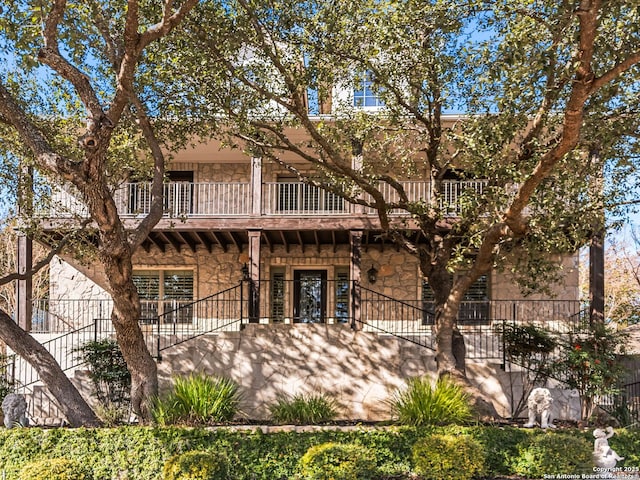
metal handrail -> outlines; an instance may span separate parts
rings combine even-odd
[[[242,295],[242,285],[238,285],[199,300],[194,301],[156,317],[155,328],[147,328],[141,323],[142,331],[150,351],[160,358],[160,352],[190,339],[217,331],[231,331],[240,329],[243,321],[243,310],[247,301]],[[73,352],[81,345],[89,341],[96,341],[115,336],[115,330],[109,318],[94,318],[92,322],[41,343],[54,357],[65,373],[84,364]],[[27,388],[39,382],[40,378],[35,369],[27,364],[26,360],[14,353],[6,357],[4,364],[0,365],[0,371],[4,372],[7,384],[14,386],[17,392],[26,392]],[[238,306],[225,310],[227,314],[236,316],[216,319],[212,321],[194,316],[216,305],[225,307],[234,304]],[[182,324],[176,320],[185,319],[187,311],[191,316],[191,322]]]

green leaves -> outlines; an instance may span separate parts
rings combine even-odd
[[[177,424],[203,425],[232,420],[238,412],[238,406],[241,396],[238,385],[231,380],[224,378],[216,378],[201,374],[194,374],[187,377],[175,377],[173,389],[166,396],[156,399],[152,407],[152,414],[155,421],[162,426]]]
[[[588,420],[593,406],[593,400],[596,396],[605,395],[617,392],[618,384],[625,372],[625,368],[618,358],[625,353],[627,338],[626,334],[600,323],[593,323],[587,332],[573,334],[561,342],[561,359],[556,365],[556,373],[569,387],[577,390],[583,403],[582,414],[584,420]]]
[[[434,386],[428,377],[409,379],[405,388],[396,392],[391,402],[392,412],[401,424],[416,426],[423,426],[447,424],[454,423],[459,424],[470,420],[472,416],[471,408],[468,402],[468,398],[461,388],[446,377],[439,378]]]
[[[299,394],[289,397],[283,396],[277,399],[276,403],[269,406],[271,417],[277,424],[293,424],[300,425],[325,423],[334,419],[337,415],[337,408],[334,400],[325,395],[319,394]]]

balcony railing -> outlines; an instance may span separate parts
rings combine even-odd
[[[164,215],[168,217],[178,217],[239,216],[250,214],[251,206],[250,185],[246,183],[205,183],[172,182],[164,184]],[[120,212],[124,216],[141,216],[149,213],[151,202],[151,185],[147,183],[125,183],[115,193],[115,199]]]
[[[264,184],[265,197],[263,203],[262,213],[266,215],[280,215],[343,214],[351,212],[353,206],[337,195],[314,186],[298,182],[278,182]]]
[[[301,182],[271,182],[263,184],[262,204],[255,208],[251,185],[243,182],[210,182],[206,183],[171,182],[164,184],[164,216],[172,218],[188,218],[230,216],[247,216],[258,210],[261,215],[270,216],[328,215],[361,213],[374,215],[376,210],[369,208],[363,209],[346,201],[338,195]],[[124,217],[135,217],[148,215],[151,203],[151,186],[147,183],[124,183],[113,194],[120,213]],[[446,180],[441,183],[440,194],[437,198],[439,208],[447,215],[455,216],[461,212],[461,198],[470,191],[475,195],[481,195],[486,184],[485,180],[464,181]],[[40,215],[54,218],[87,217],[87,208],[71,188],[57,188],[52,195],[51,203]],[[432,201],[432,183],[423,181],[406,181],[401,183],[410,202],[421,201]],[[397,191],[386,183],[380,183],[380,189],[387,202],[397,202],[401,199]],[[402,214],[402,209],[394,209],[391,213]],[[367,199],[367,193],[362,196]]]

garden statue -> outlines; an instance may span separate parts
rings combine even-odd
[[[540,417],[540,426],[542,429],[551,428],[555,428],[550,419],[551,409],[553,403],[553,399],[548,388],[534,388],[531,392],[528,398],[529,421],[523,426],[526,428],[531,428],[535,426],[536,422],[536,417]]]
[[[9,429],[18,424],[24,427],[28,426],[28,420],[25,413],[26,412],[27,404],[23,395],[10,393],[4,399],[2,403],[2,410],[4,414],[4,426]]]
[[[615,468],[617,461],[623,460],[624,458],[619,456],[613,449],[611,449],[608,443],[608,439],[614,435],[613,427],[608,427],[604,430],[598,428],[594,430],[593,434],[595,438],[594,445],[593,459],[596,466],[607,469],[611,469]]]

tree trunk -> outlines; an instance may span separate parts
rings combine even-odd
[[[95,414],[50,353],[37,341],[30,335],[16,324],[4,311],[0,310],[0,338],[15,352],[26,360],[39,374],[40,378],[56,401],[59,408],[71,427],[90,426],[97,426],[101,423]]]
[[[131,375],[131,399],[132,409],[142,422],[150,421],[149,401],[158,394],[157,366],[147,347],[139,322],[141,309],[138,293],[133,280],[133,270],[132,257],[135,246],[130,245],[128,234],[119,216],[114,199],[105,183],[98,177],[85,185],[84,193],[93,220],[97,223],[100,243],[98,251],[109,285],[109,291],[114,303],[111,319],[116,332],[116,339]]]
[[[461,386],[469,397],[473,408],[480,420],[489,421],[501,418],[490,400],[475,386],[470,383],[465,371],[465,349],[464,338],[457,328],[457,317],[463,293],[459,292],[451,292],[444,304],[436,306],[436,359],[439,377],[448,376],[456,383]]]
[[[116,338],[131,375],[131,403],[133,411],[144,424],[151,419],[150,412],[150,401],[158,394],[157,366],[148,349],[138,323],[139,316],[134,317],[121,315],[114,299],[114,311],[112,315],[112,321],[116,330]]]
[[[114,303],[114,307],[111,318],[116,332],[116,339],[131,375],[131,400],[133,412],[144,422],[150,421],[149,401],[158,394],[157,365],[150,353],[139,325],[140,313],[140,302],[137,290],[132,280],[132,270],[131,255],[126,255],[121,258],[105,260],[104,264],[112,289],[111,293]]]

